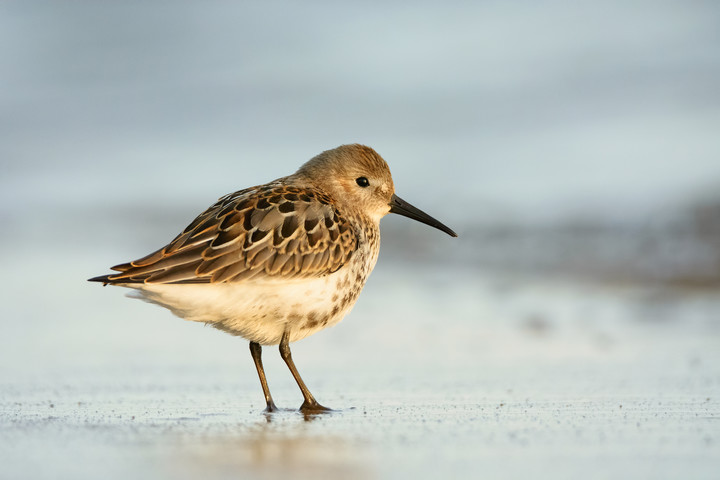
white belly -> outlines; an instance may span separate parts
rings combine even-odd
[[[187,320],[207,323],[219,329],[264,345],[278,344],[285,330],[290,331],[290,341],[297,341],[321,329],[338,323],[353,307],[368,275],[357,275],[353,269],[343,268],[338,272],[319,278],[288,280],[272,279],[234,283],[206,284],[154,284],[145,285],[125,284],[121,286],[137,289],[137,295],[130,295],[168,308],[176,315]]]

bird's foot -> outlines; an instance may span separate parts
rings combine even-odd
[[[330,413],[335,411],[331,409],[322,405],[315,401],[313,402],[304,401],[299,410],[302,413],[306,415],[312,415]]]

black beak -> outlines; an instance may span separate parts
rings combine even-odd
[[[437,220],[393,194],[390,203],[390,212],[405,216],[438,229],[448,234],[453,237],[457,237],[457,234],[451,229]]]

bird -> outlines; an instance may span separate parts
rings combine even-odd
[[[266,413],[279,411],[271,395],[262,362],[262,347],[276,345],[303,395],[300,413],[315,414],[333,411],[318,402],[303,381],[292,358],[290,344],[340,322],[353,307],[377,261],[380,245],[380,219],[390,212],[424,223],[457,238],[456,233],[444,224],[397,196],[388,164],[373,148],[358,144],[348,144],[322,152],[305,163],[292,175],[225,195],[199,215],[167,245],[139,259],[111,267],[114,273],[93,277],[87,281],[133,289],[133,296],[164,307],[185,320],[200,322],[249,341],[250,350],[265,398]]]

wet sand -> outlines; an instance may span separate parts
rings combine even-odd
[[[16,340],[35,335],[33,342],[4,342],[0,402],[0,460],[3,478],[303,478],[423,478],[484,476],[514,478],[716,478],[720,460],[720,343],[717,315],[720,296],[709,290],[672,290],[515,276],[484,277],[471,268],[448,272],[382,260],[354,311],[340,325],[293,345],[294,358],[318,400],[338,411],[307,419],[292,409],[270,416],[263,414],[262,396],[245,340],[177,319],[162,309],[122,297],[122,290],[82,284],[70,285],[55,299],[58,316],[40,315],[18,330]],[[302,398],[274,348],[263,350],[271,388],[279,406],[297,408]],[[88,306],[73,308],[79,299]]]

